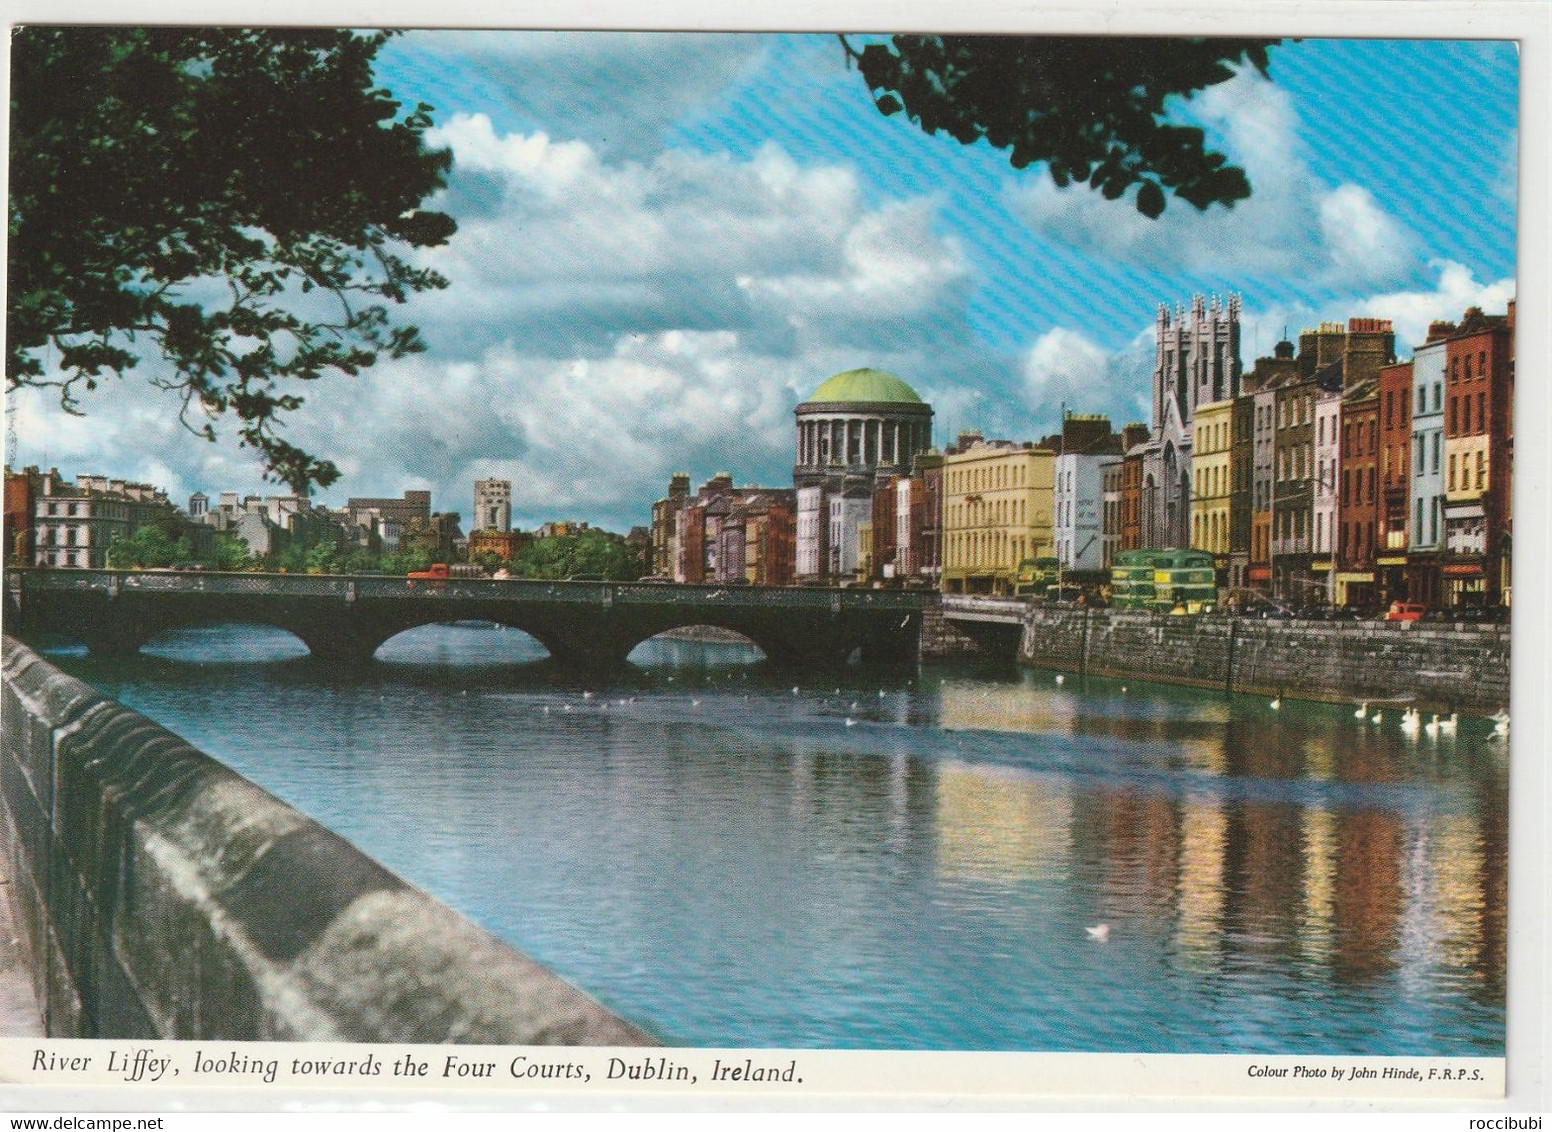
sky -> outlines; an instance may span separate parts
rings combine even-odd
[[[791,486],[793,408],[830,374],[863,365],[895,371],[933,405],[939,445],[964,428],[1021,441],[1054,431],[1062,410],[1108,414],[1115,424],[1147,420],[1155,309],[1199,293],[1242,296],[1242,359],[1247,369],[1284,335],[1327,319],[1390,317],[1404,358],[1434,318],[1457,319],[1469,305],[1500,313],[1514,294],[1518,59],[1513,43],[1305,39],[1272,49],[1269,79],[1251,69],[1170,108],[1249,173],[1252,198],[1202,213],[1175,199],[1157,222],[1081,186],[1058,189],[1041,166],[1015,172],[1000,152],[925,135],[902,116],[881,116],[834,36],[416,31],[394,39],[379,57],[379,80],[404,101],[434,107],[432,142],[455,157],[447,190],[427,203],[458,220],[457,236],[421,257],[452,281],[395,312],[421,328],[428,352],[310,387],[285,436],[340,465],[344,476],[318,502],[431,489],[434,509],[470,514],[475,479],[511,479],[515,525],[576,518],[618,531],[645,523],[674,471],[700,482],[725,470],[740,484]],[[163,486],[181,503],[192,491],[273,493],[251,451],[190,436],[177,422],[177,402],[132,373],[68,417],[41,391],[10,396],[10,462],[126,477]]]

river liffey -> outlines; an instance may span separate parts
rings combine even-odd
[[[230,626],[168,633],[134,658],[97,660],[69,647],[49,652],[56,663],[194,742],[670,1044],[694,1046],[1226,1053],[1501,1055],[1504,1037],[1508,753],[1487,720],[1461,719],[1456,734],[1402,731],[1399,708],[1317,705],[1070,677],[1043,672],[939,667],[794,676],[755,662],[752,647],[660,639],[638,648],[632,669],[593,683],[555,668],[523,634],[473,626],[430,626],[397,637],[362,671],[325,668],[282,632]]]

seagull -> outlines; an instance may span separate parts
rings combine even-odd
[[[1055,677],[1055,683],[1058,685],[1062,685],[1064,682],[1064,674],[1057,674]]]
[[[1127,693],[1127,685],[1122,684],[1121,689],[1122,694]]]
[[[795,696],[799,695],[800,691],[799,686],[793,686],[791,690],[791,694]]]
[[[692,707],[699,707],[702,702],[700,699],[692,699]]]
[[[1361,720],[1367,717],[1368,713],[1368,703],[1364,700],[1354,713],[1354,717]]]
[[[847,718],[845,722],[847,727],[853,727],[857,725],[857,721],[852,718]]]
[[[1103,923],[1093,926],[1086,926],[1085,931],[1090,939],[1102,942],[1108,939],[1110,928],[1108,923]]]
[[[590,700],[594,698],[594,693],[591,691],[583,691],[583,698],[586,700]]]

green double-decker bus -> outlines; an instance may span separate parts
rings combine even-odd
[[[1045,599],[1058,587],[1061,572],[1058,560],[1053,556],[1021,560],[1018,568],[1013,592],[1016,597]]]
[[[1111,570],[1110,603],[1112,608],[1141,609],[1192,614],[1213,610],[1218,602],[1213,555],[1203,551],[1183,549],[1121,551],[1114,556]]]

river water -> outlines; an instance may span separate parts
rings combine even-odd
[[[769,669],[751,646],[660,640],[639,647],[630,670],[593,683],[555,668],[523,633],[468,626],[428,626],[394,638],[363,671],[324,668],[279,630],[227,626],[167,633],[134,658],[98,660],[68,646],[50,651],[56,663],[181,734],[667,1042],[688,1046],[1230,1053],[1502,1055],[1504,1038],[1507,752],[1487,721],[1462,719],[1457,735],[1404,734],[1393,706],[1379,725],[1354,718],[1355,707],[1268,701],[1171,687],[962,666],[800,675]]]

